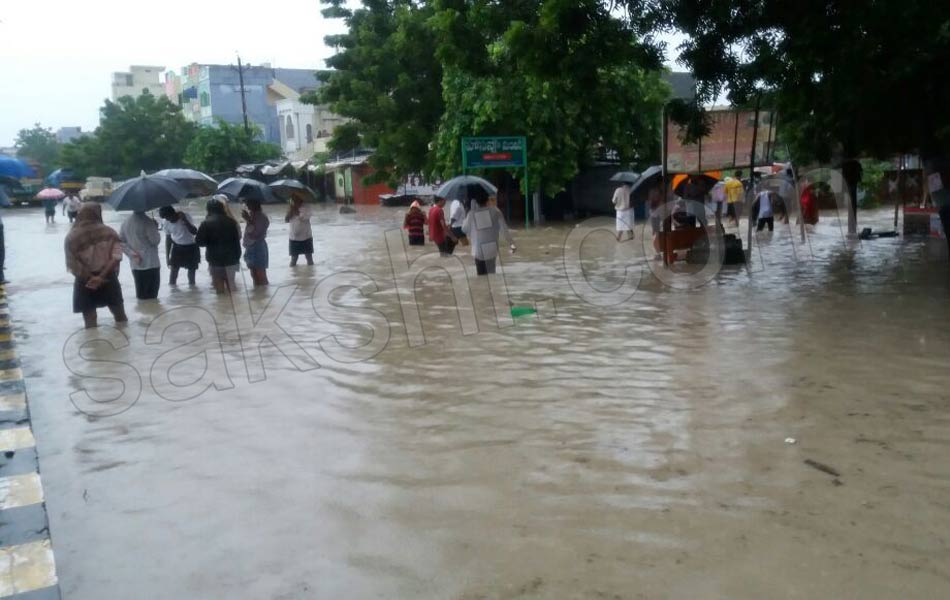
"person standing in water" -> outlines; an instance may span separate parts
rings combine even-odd
[[[462,229],[470,241],[477,274],[484,275],[496,272],[496,261],[498,254],[498,245],[499,235],[503,235],[507,241],[512,253],[517,250],[502,213],[497,207],[492,205],[490,200],[482,196],[476,196],[475,204],[466,216]]]
[[[289,244],[290,266],[295,268],[300,255],[304,255],[308,265],[314,265],[313,256],[314,251],[312,226],[310,221],[312,213],[310,206],[305,204],[300,196],[294,195],[291,199],[291,203],[284,221],[289,223]]]
[[[460,244],[467,245],[467,239],[462,229],[466,214],[465,206],[461,200],[457,198],[451,202],[449,213],[449,225],[453,234]]]
[[[157,298],[160,287],[160,261],[158,249],[161,239],[157,222],[142,211],[136,211],[124,221],[120,229],[120,238],[124,246],[125,251],[130,257],[137,298],[141,300],[148,300]]]
[[[226,209],[227,196],[218,193],[206,204],[207,216],[198,228],[195,240],[197,245],[206,248],[205,258],[208,265],[213,287],[217,293],[232,293],[236,286],[235,278],[241,256],[241,234],[239,225]]]
[[[177,280],[180,269],[184,267],[187,271],[188,282],[193,288],[196,284],[196,271],[200,262],[200,250],[195,241],[197,229],[187,214],[181,211],[176,211],[172,206],[166,206],[159,209],[159,216],[165,220],[164,228],[166,232],[166,253],[167,263],[170,269],[169,284],[173,286],[177,285]]]
[[[445,257],[452,255],[457,242],[446,223],[444,209],[446,199],[441,197],[436,197],[433,205],[430,209],[428,215],[428,224],[430,240],[438,246],[441,256]]]
[[[403,228],[406,229],[408,236],[408,242],[410,246],[425,246],[424,228],[426,223],[426,215],[422,212],[420,204],[418,200],[414,200],[404,218]]]
[[[265,286],[269,284],[266,273],[269,263],[269,253],[266,236],[269,225],[269,220],[262,210],[260,199],[249,198],[244,201],[245,208],[242,212],[242,217],[246,223],[243,240],[245,262],[251,273],[253,283],[255,287]]]
[[[634,232],[633,228],[634,220],[634,211],[631,206],[630,200],[631,192],[631,184],[624,181],[623,185],[615,189],[612,200],[616,213],[616,219],[617,241],[621,242],[624,232],[629,234],[628,239],[634,239]]]
[[[55,223],[55,219],[56,207],[57,201],[52,198],[43,198],[42,203],[44,208],[45,220],[46,224],[51,224]]]
[[[97,328],[97,308],[108,307],[118,324],[127,322],[122,293],[118,277],[118,270],[123,252],[121,241],[114,230],[103,224],[100,204],[88,202],[81,205],[75,223],[66,237],[64,245],[67,270],[75,276],[73,291],[73,312],[83,314],[85,328]]]
[[[77,217],[79,208],[81,206],[82,202],[78,196],[74,193],[70,193],[63,201],[63,214],[68,217],[69,223],[73,223]]]

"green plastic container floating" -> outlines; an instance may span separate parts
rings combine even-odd
[[[534,308],[525,306],[512,306],[510,310],[511,314],[513,318],[530,315],[537,314],[537,312]]]

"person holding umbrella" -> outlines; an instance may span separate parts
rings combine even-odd
[[[235,275],[238,270],[241,253],[241,237],[240,228],[236,220],[230,216],[226,209],[228,197],[222,194],[216,194],[206,204],[207,216],[198,228],[195,241],[198,246],[206,248],[206,260],[208,264],[213,287],[217,293],[230,293],[236,288]]]
[[[135,284],[136,296],[139,300],[149,300],[157,298],[160,287],[160,260],[158,250],[161,240],[161,236],[157,222],[143,211],[135,210],[123,223],[120,229],[119,237],[123,244],[126,254],[130,256],[132,272]]]
[[[166,253],[167,263],[170,269],[169,283],[172,287],[177,285],[177,278],[181,268],[186,268],[189,286],[194,287],[196,283],[196,271],[200,261],[200,251],[195,241],[197,229],[187,214],[181,211],[176,211],[171,205],[159,208],[159,216],[165,221],[164,228],[166,232]]]
[[[80,207],[75,223],[66,237],[64,247],[67,270],[75,276],[73,292],[73,312],[83,314],[85,328],[95,328],[97,324],[97,308],[108,307],[118,324],[127,322],[122,293],[118,277],[118,269],[123,253],[120,238],[113,229],[103,224],[101,205],[87,201]]]
[[[265,286],[269,284],[266,273],[269,262],[269,253],[266,236],[269,225],[269,219],[262,210],[260,200],[256,198],[246,198],[244,202],[245,208],[242,212],[242,217],[246,223],[243,240],[245,262],[251,273],[252,279],[255,287]]]
[[[503,235],[508,242],[512,253],[517,250],[502,213],[496,206],[492,206],[486,196],[475,196],[475,204],[466,216],[461,229],[469,238],[478,276],[495,273],[499,235]]]
[[[313,235],[311,223],[311,208],[303,202],[303,198],[298,194],[292,194],[288,211],[285,220],[289,225],[289,244],[290,266],[295,267],[301,254],[305,256],[308,265],[314,265],[313,256],[314,251],[313,244]]]
[[[633,228],[634,220],[634,211],[631,205],[631,184],[625,181],[621,186],[615,189],[612,200],[616,213],[616,218],[617,242],[621,241],[624,233],[628,233],[630,240],[634,239],[634,232]]]

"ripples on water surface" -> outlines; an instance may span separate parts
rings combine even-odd
[[[417,287],[428,343],[409,348],[382,233],[401,224],[400,211],[374,209],[352,216],[317,210],[317,268],[291,271],[284,265],[286,226],[272,214],[270,281],[301,286],[280,321],[320,363],[303,373],[271,350],[266,350],[267,381],[252,385],[233,372],[235,387],[178,404],[161,400],[147,387],[135,406],[115,418],[88,419],[67,398],[81,383],[62,366],[62,345],[81,320],[69,313],[70,281],[62,266],[63,224],[45,230],[36,211],[6,212],[10,291],[28,383],[61,579],[68,598],[135,597],[147,589],[153,597],[333,598],[844,598],[941,597],[950,593],[948,551],[950,472],[947,455],[950,269],[939,245],[894,239],[847,243],[828,216],[803,246],[786,227],[762,238],[751,268],[727,267],[698,290],[673,291],[652,277],[640,243],[619,247],[606,235],[591,236],[581,252],[586,271],[603,290],[618,285],[628,265],[645,270],[631,300],[606,309],[580,301],[566,281],[562,248],[571,228],[560,225],[515,232],[520,251],[505,263],[505,283],[515,306],[541,302],[543,320],[517,319],[513,328],[497,328],[486,281],[468,270],[481,331],[462,337],[447,275],[424,274]],[[309,296],[317,282],[337,270],[358,270],[372,277],[380,288],[366,298],[350,289],[341,302],[381,310],[392,324],[390,346],[371,361],[343,364],[320,355],[315,343],[329,334],[341,334],[341,343],[365,343],[365,330],[325,323],[314,316]],[[228,306],[205,289],[163,289],[159,306],[135,303],[129,272],[123,272],[132,346],[117,354],[145,372],[161,350],[140,343],[148,322],[165,308],[204,306],[220,320],[229,361],[240,360]],[[890,212],[861,213],[861,225],[887,229]],[[804,458],[826,463],[841,473],[840,480],[804,465]],[[254,292],[250,304],[261,311],[269,296]],[[199,370],[196,364],[179,367],[186,381]]]

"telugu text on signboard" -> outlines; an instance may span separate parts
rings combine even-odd
[[[484,168],[521,168],[526,166],[527,149],[525,137],[464,137],[461,142],[462,152],[463,168],[467,169]]]

